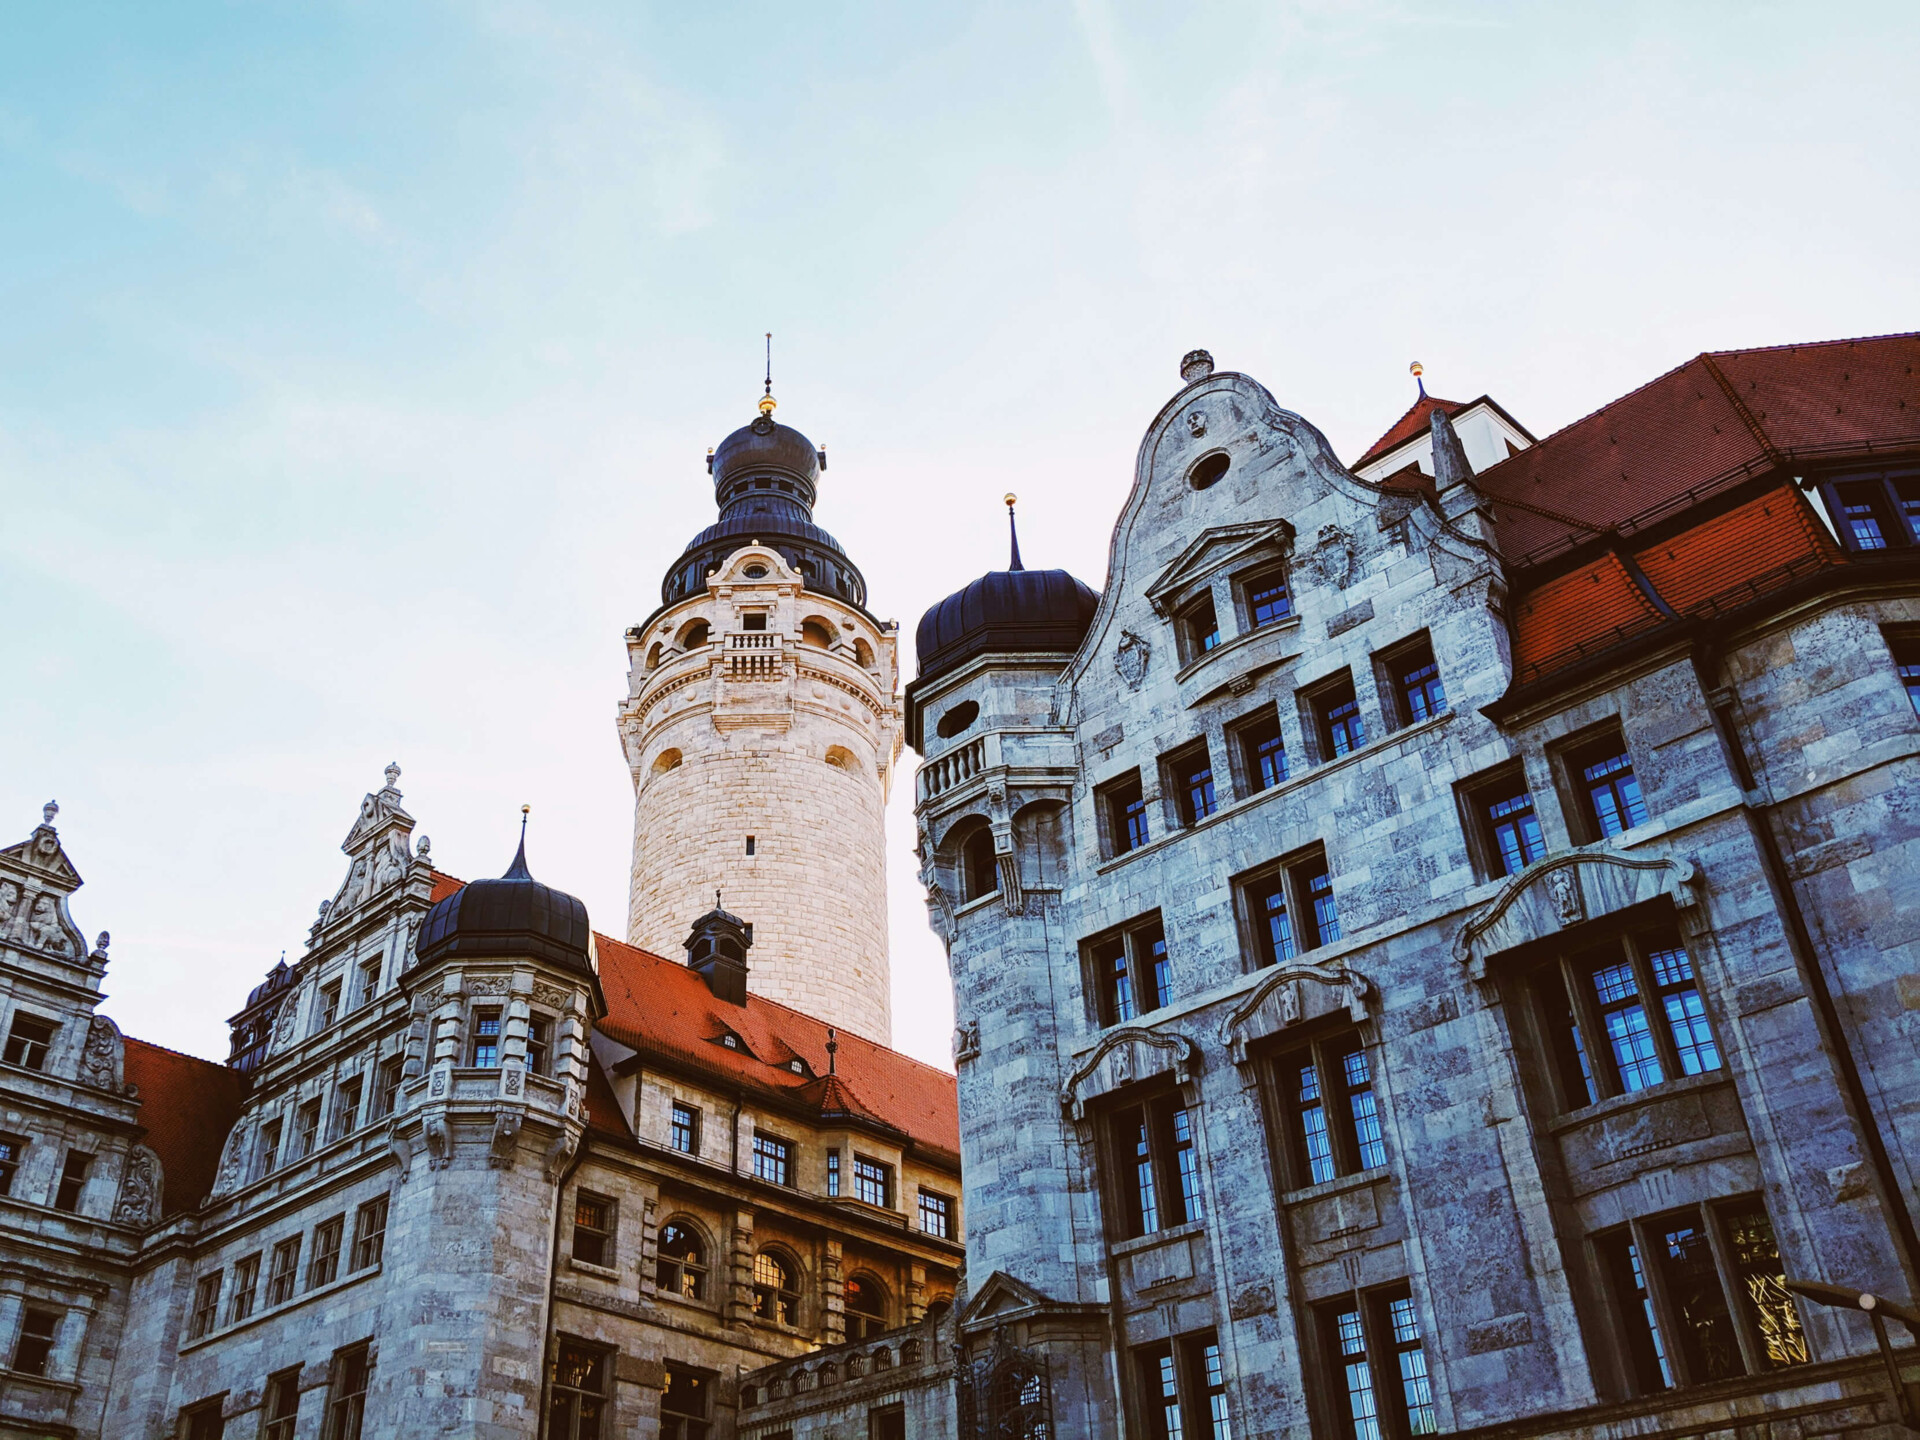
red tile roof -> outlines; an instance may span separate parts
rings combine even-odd
[[[1513,605],[1515,678],[1525,681],[1568,664],[1587,653],[1658,625],[1664,617],[1641,591],[1618,555],[1607,554],[1526,594]]]
[[[1423,391],[1419,399],[1362,455],[1349,468],[1356,469],[1368,463],[1377,456],[1430,431],[1432,410],[1439,409],[1451,417],[1466,407],[1468,402],[1457,402],[1427,395]]]
[[[1611,528],[1630,535],[1750,476],[1823,458],[1920,446],[1920,332],[1751,350],[1707,352],[1479,474],[1475,483],[1494,503],[1498,541],[1510,564],[1525,565],[1550,557]]]
[[[124,1037],[125,1079],[138,1088],[141,1122],[146,1128],[145,1142],[159,1157],[163,1171],[163,1215],[169,1216],[199,1207],[212,1188],[226,1136],[240,1113],[240,1078],[225,1066],[186,1055],[131,1037]]]

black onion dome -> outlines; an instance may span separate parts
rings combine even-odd
[[[265,1000],[291,987],[294,977],[283,956],[262,982],[250,992],[243,1010],[250,1009]]]
[[[511,867],[501,878],[472,881],[428,910],[417,944],[417,964],[441,957],[524,956],[543,959],[592,974],[588,953],[589,923],[585,906],[579,899],[533,879],[525,864],[524,835]]]
[[[917,687],[978,655],[989,652],[1075,652],[1090,626],[1099,602],[1099,594],[1064,570],[1012,570],[986,573],[923,614],[916,631]]]
[[[708,458],[720,519],[694,537],[662,581],[662,603],[671,605],[701,592],[709,575],[735,550],[757,541],[776,551],[803,576],[807,588],[865,606],[865,580],[833,536],[813,522],[812,511],[825,458],[806,435],[763,414],[726,437]]]

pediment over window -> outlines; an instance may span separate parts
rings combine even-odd
[[[1192,591],[1221,569],[1256,559],[1280,559],[1290,553],[1295,529],[1284,519],[1209,528],[1196,537],[1144,592],[1159,614],[1168,615]]]
[[[961,1324],[984,1319],[1007,1319],[1017,1314],[1035,1312],[1051,1305],[1049,1298],[1029,1285],[1001,1271],[995,1271],[969,1300],[962,1313]]]
[[[1363,974],[1340,965],[1327,966],[1303,962],[1293,962],[1274,968],[1259,982],[1228,1019],[1226,1029],[1231,1057],[1236,1065],[1248,1064],[1248,1046],[1299,1024],[1339,1012],[1356,1023],[1369,1019],[1378,990]]]
[[[1698,872],[1690,860],[1626,856],[1607,851],[1573,852],[1539,861],[1514,878],[1499,895],[1463,926],[1455,943],[1456,956],[1474,980],[1485,979],[1487,962],[1494,956],[1559,933],[1571,927],[1665,896],[1679,909],[1690,909],[1698,903]]]
[[[1133,1083],[1171,1072],[1177,1086],[1190,1087],[1199,1069],[1199,1051],[1189,1038],[1138,1027],[1125,1027],[1109,1033],[1074,1072],[1063,1088],[1061,1100],[1076,1122],[1086,1119],[1086,1103]]]

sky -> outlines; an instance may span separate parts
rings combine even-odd
[[[81,929],[114,933],[105,1008],[130,1034],[224,1059],[227,1019],[283,950],[296,960],[317,907],[345,874],[339,845],[389,760],[440,867],[469,878],[504,870],[527,802],[533,872],[582,897],[599,928],[617,933],[624,913],[633,801],[613,722],[626,677],[623,632],[655,608],[661,573],[714,511],[704,452],[752,415],[769,330],[780,416],[830,451],[817,515],[866,573],[872,611],[911,630],[927,606],[1005,558],[1003,492],[1018,492],[1024,558],[1100,583],[1139,441],[1194,346],[1257,378],[1352,460],[1411,403],[1410,360],[1440,396],[1491,395],[1542,436],[1705,350],[1912,330],[1919,321],[1920,8],[1909,4],[1127,3],[1049,0],[1000,5],[262,4],[16,6],[0,30],[0,845],[27,837],[48,798],[84,886],[71,905]],[[951,990],[913,871],[910,752],[889,806],[895,1044],[947,1065]]]

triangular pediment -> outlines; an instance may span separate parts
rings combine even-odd
[[[969,1299],[962,1313],[961,1320],[963,1324],[984,1318],[1047,1307],[1051,1303],[1045,1295],[1002,1271],[995,1271]]]
[[[1290,550],[1294,529],[1286,520],[1268,520],[1212,527],[1202,532],[1180,553],[1146,589],[1147,598],[1163,615],[1185,590],[1206,579],[1220,569],[1264,553],[1283,554]]]
[[[43,825],[27,840],[0,850],[0,868],[35,880],[44,888],[68,895],[83,883],[50,825]]]

